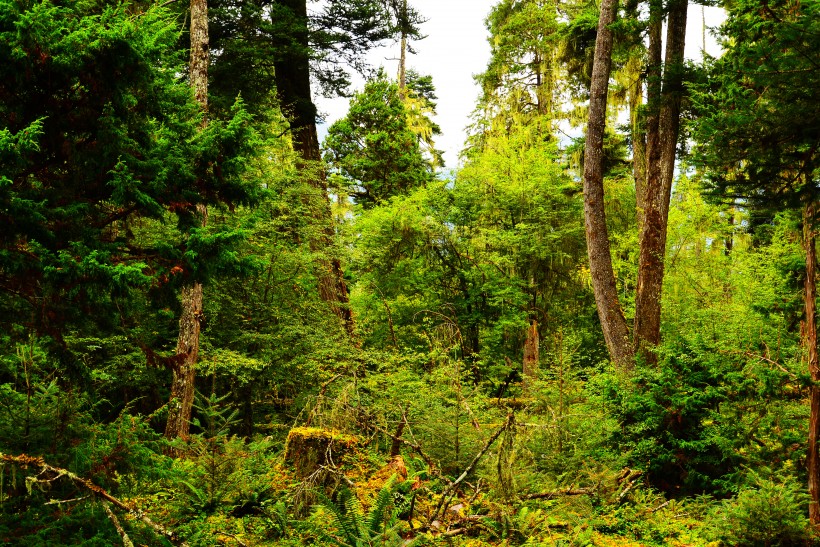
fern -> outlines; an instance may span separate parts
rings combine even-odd
[[[381,527],[385,520],[393,520],[391,519],[385,519],[385,514],[393,499],[393,489],[396,477],[394,474],[385,484],[378,493],[373,505],[370,510],[367,519],[367,530],[371,536],[376,536],[382,533]]]
[[[401,544],[401,540],[396,531],[396,519],[395,512],[389,510],[393,497],[395,476],[390,478],[379,492],[369,512],[365,515],[361,505],[357,498],[350,490],[343,488],[339,494],[338,501],[334,502],[325,496],[319,495],[319,505],[329,511],[333,526],[337,531],[337,535],[329,538],[332,542],[341,547],[365,547],[377,545],[388,546]]]

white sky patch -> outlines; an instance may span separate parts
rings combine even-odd
[[[436,140],[436,147],[444,151],[444,160],[447,168],[457,167],[458,154],[463,147],[470,115],[476,106],[480,91],[473,79],[473,75],[484,71],[489,60],[490,52],[484,20],[497,0],[410,0],[410,4],[428,21],[422,25],[421,31],[428,38],[411,44],[417,55],[408,55],[407,65],[421,74],[432,75],[438,98],[436,123],[440,125],[443,133]],[[398,68],[399,44],[389,44],[370,53],[369,60],[374,67],[383,66],[388,75],[395,78]],[[327,99],[319,97],[317,103],[320,113],[325,114],[328,124],[346,115],[349,104],[348,98]],[[356,77],[352,89],[359,91],[363,86],[363,80]],[[326,127],[319,126],[320,140],[326,133]]]
[[[481,91],[472,77],[486,69],[491,54],[484,20],[498,0],[410,0],[410,4],[428,21],[422,25],[422,33],[428,37],[411,45],[417,54],[408,56],[407,66],[422,74],[431,74],[438,98],[436,122],[440,125],[443,134],[436,139],[436,147],[444,151],[444,160],[447,168],[458,167],[458,155],[466,141],[466,130]],[[706,52],[718,56],[720,49],[710,29],[718,27],[726,18],[723,9],[712,7],[703,8],[691,3],[689,9],[686,42],[686,57],[696,61],[701,60],[704,41],[704,15],[706,28],[705,36]],[[368,61],[375,67],[383,66],[389,76],[396,78],[398,64],[399,46],[396,42],[372,51]],[[348,98],[329,99],[318,96],[316,101],[320,112],[330,124],[346,115],[349,104]],[[359,91],[365,82],[358,75],[353,82],[352,90]],[[319,138],[323,139],[327,131],[327,125],[319,125]]]

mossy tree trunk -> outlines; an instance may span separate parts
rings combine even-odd
[[[200,282],[194,281],[182,288],[180,295],[181,311],[176,356],[172,361],[173,376],[165,434],[166,438],[170,440],[178,438],[187,439],[189,435],[191,414],[194,400],[194,389],[196,366],[198,355],[203,303],[203,288]],[[190,29],[190,56],[189,77],[196,99],[207,116],[208,100],[207,96],[209,53],[208,18],[208,9],[207,0],[191,0],[190,9],[191,20]],[[204,206],[200,206],[197,211],[203,224],[206,222],[207,212]]]

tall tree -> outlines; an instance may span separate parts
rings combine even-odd
[[[653,0],[650,11],[650,63],[648,93],[649,117],[647,124],[647,157],[646,179],[639,202],[643,204],[642,221],[640,227],[640,250],[633,337],[636,351],[649,361],[656,361],[654,349],[660,342],[661,304],[669,209],[680,125],[681,100],[683,92],[683,68],[688,0],[670,0],[667,25],[666,58],[661,68],[660,61],[661,48],[660,37],[660,9]]]
[[[180,294],[181,312],[179,323],[179,332],[176,350],[176,357],[172,362],[172,381],[165,435],[167,439],[188,438],[195,391],[196,362],[198,357],[201,325],[203,313],[203,289],[201,281],[195,279],[182,287]],[[208,99],[208,67],[209,63],[208,12],[207,0],[190,0],[190,46],[189,79],[195,98],[203,113],[203,126],[207,125]],[[195,207],[200,219],[200,225],[204,226],[207,220],[207,208],[203,205]]]
[[[291,134],[294,147],[301,161],[300,168],[310,179],[319,194],[320,202],[316,207],[317,220],[323,227],[319,238],[311,243],[314,250],[327,252],[318,265],[318,287],[320,295],[341,320],[349,334],[353,336],[353,318],[349,305],[349,297],[339,258],[331,251],[334,234],[324,171],[321,165],[321,155],[316,125],[317,111],[312,99],[311,84],[311,63],[317,49],[326,48],[355,62],[355,56],[387,36],[380,6],[374,2],[359,2],[353,3],[337,0],[330,2],[324,14],[312,21],[308,17],[306,0],[279,0],[272,6],[271,15],[272,21],[279,19],[286,27],[286,33],[280,40],[274,59],[277,92],[284,111],[291,121]],[[331,87],[340,83],[338,73],[319,79]],[[311,33],[311,22],[316,30]]]
[[[397,84],[387,79],[383,72],[377,78],[367,83],[363,91],[354,96],[347,116],[332,125],[325,142],[326,158],[347,180],[350,193],[362,207],[370,208],[383,203],[393,196],[404,194],[432,180],[433,176],[432,167],[422,155],[417,135],[412,131],[408,123],[408,115]]]
[[[605,340],[613,361],[622,365],[628,363],[632,356],[628,326],[618,296],[618,291],[613,270],[604,203],[603,171],[604,161],[604,139],[609,81],[612,60],[613,32],[610,27],[616,18],[617,0],[604,0],[601,5],[590,89],[588,124],[585,146],[583,172],[585,229],[593,290]]]
[[[248,116],[240,107],[230,119],[202,127],[202,115],[180,74],[184,74],[175,52],[177,29],[172,14],[157,6],[135,16],[122,6],[88,3],[60,5],[40,1],[25,7],[18,2],[0,1],[0,220],[4,227],[0,241],[0,292],[4,293],[2,320],[12,334],[20,328],[51,340],[51,347],[61,354],[71,353],[63,339],[66,332],[92,333],[107,332],[126,321],[133,298],[145,301],[144,291],[150,290],[164,308],[166,296],[184,280],[205,279],[218,265],[226,233],[211,237],[198,230],[197,205],[250,203],[258,191],[241,177],[246,164],[237,158],[252,156],[255,143]],[[135,236],[137,219],[165,220],[175,215],[179,232],[163,240]]]
[[[811,523],[820,526],[820,456],[817,449],[820,436],[820,370],[818,366],[816,320],[816,253],[817,209],[820,186],[820,100],[814,91],[820,84],[820,3],[815,0],[798,4],[784,0],[768,3],[763,7],[757,2],[743,0],[731,5],[726,23],[721,30],[725,54],[712,64],[710,82],[695,96],[701,116],[697,120],[696,161],[706,171],[712,194],[739,204],[745,208],[771,210],[802,209],[805,257],[803,343],[808,370],[813,382],[810,389],[810,414],[807,462]]]
[[[633,136],[641,139],[633,149],[633,162],[647,162],[634,168],[640,236],[640,248],[638,278],[636,289],[634,326],[632,337],[620,304],[613,272],[603,204],[603,137],[606,113],[606,91],[610,74],[612,50],[612,32],[599,25],[590,94],[589,122],[584,160],[585,204],[591,276],[604,334],[612,359],[627,367],[636,351],[649,362],[656,360],[654,349],[660,341],[661,303],[669,207],[680,124],[681,99],[683,91],[683,64],[688,0],[675,0],[669,3],[665,61],[661,62],[662,48],[663,3],[659,0],[651,0],[649,4],[649,36],[645,136],[633,128]],[[609,17],[602,4],[600,22]]]

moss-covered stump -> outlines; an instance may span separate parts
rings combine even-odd
[[[334,464],[338,465],[342,457],[358,444],[358,440],[355,436],[343,434],[333,430],[305,427],[299,427],[291,430],[288,434],[285,451],[285,459],[294,465],[297,476],[304,477],[310,474],[320,466]]]
[[[494,401],[496,406],[500,408],[507,408],[516,410],[520,410],[533,404],[534,399],[527,397],[514,397],[512,398],[499,398]]]

